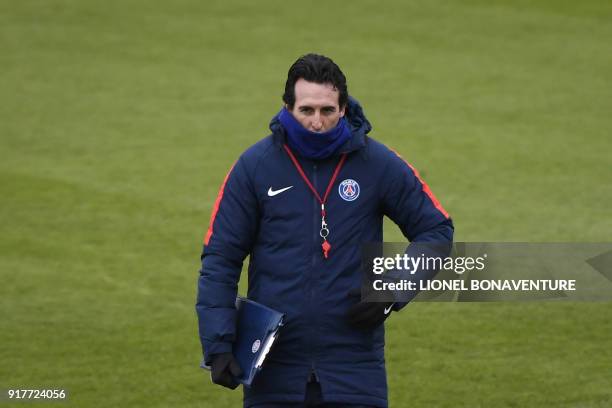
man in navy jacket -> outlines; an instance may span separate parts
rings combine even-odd
[[[361,285],[360,265],[362,244],[383,241],[383,216],[389,216],[411,242],[452,242],[453,226],[451,219],[416,171],[396,153],[368,136],[371,127],[358,102],[349,96],[344,75],[332,60],[321,55],[309,54],[298,59],[290,68],[283,98],[285,105],[270,123],[271,135],[255,144],[243,153],[226,176],[214,206],[203,249],[196,308],[199,320],[199,330],[206,363],[211,364],[213,382],[231,388],[238,386],[233,379],[241,371],[232,354],[236,323],[235,298],[243,260],[250,254],[248,273],[248,298],[286,314],[286,323],[251,388],[244,388],[244,407],[337,406],[387,407],[387,389],[384,359],[384,320],[389,316],[390,304],[360,301],[359,297],[351,296]],[[405,304],[395,303],[392,310],[398,310]]]

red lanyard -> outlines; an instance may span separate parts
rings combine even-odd
[[[319,194],[310,181],[304,172],[303,169],[292,152],[288,145],[284,144],[284,148],[301,176],[321,205],[321,224],[320,235],[323,239],[322,247],[324,258],[327,259],[331,246],[327,239],[329,232],[328,226],[326,222],[326,217],[325,204],[334,183],[346,159],[346,153],[342,154],[342,155],[329,182],[323,198]]]

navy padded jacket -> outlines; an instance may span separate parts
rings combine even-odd
[[[363,332],[348,326],[345,316],[354,299],[348,297],[348,291],[361,285],[361,244],[367,242],[381,242],[383,238],[383,216],[387,216],[397,224],[406,238],[412,242],[451,242],[453,234],[453,222],[415,170],[396,153],[366,135],[372,129],[356,100],[350,98],[346,115],[352,129],[352,138],[332,157],[317,162],[297,157],[306,174],[322,197],[342,152],[348,155],[329,196],[326,209],[332,248],[328,259],[323,258],[319,233],[321,225],[320,205],[297,171],[283,147],[285,132],[275,116],[270,125],[272,134],[251,147],[241,155],[228,174],[217,197],[203,249],[196,308],[199,320],[199,331],[206,362],[210,362],[211,355],[231,351],[235,333],[236,313],[234,307],[243,260],[250,254],[248,270],[248,298],[286,314],[286,323],[251,388],[244,388],[244,406],[268,402],[303,402],[307,378],[313,371],[320,382],[324,401],[387,406],[387,389],[384,356],[384,324],[371,332]],[[359,196],[350,202],[342,198],[338,187],[347,178],[356,181],[359,187]],[[268,190],[279,190],[292,185],[284,192],[270,196]]]

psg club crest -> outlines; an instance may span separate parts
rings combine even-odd
[[[360,190],[359,184],[354,180],[350,179],[346,179],[340,183],[338,191],[341,198],[346,201],[353,201],[357,199],[359,195]]]

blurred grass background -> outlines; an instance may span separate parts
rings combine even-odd
[[[374,128],[371,135],[397,150],[419,170],[454,218],[458,241],[612,241],[612,142],[612,3],[603,1],[376,1],[290,3],[273,1],[144,1],[0,0],[0,278],[0,387],[64,387],[71,393],[67,406],[186,407],[240,407],[241,394],[213,386],[198,366],[200,352],[194,307],[201,244],[215,196],[225,174],[242,150],[268,134],[267,123],[280,106],[287,69],[298,56],[313,51],[331,56],[347,74],[350,93],[361,101]],[[604,407],[612,405],[612,310],[609,303],[457,304],[414,304],[387,322],[387,362],[391,407]],[[400,241],[401,233],[388,223],[386,241]]]

